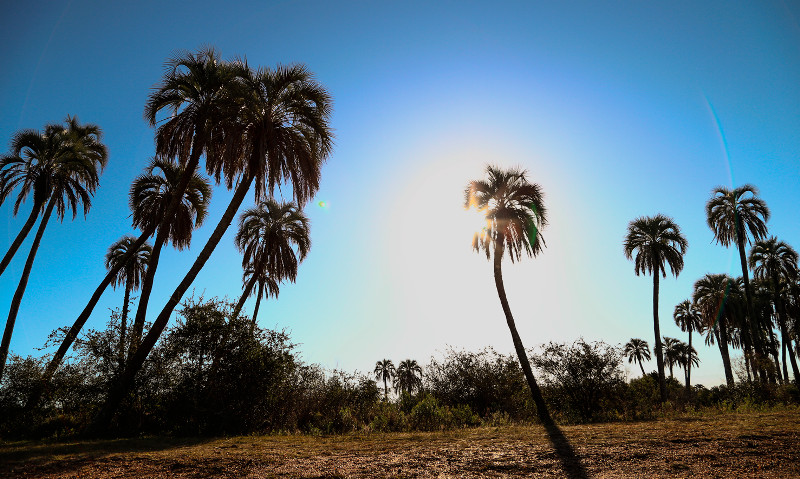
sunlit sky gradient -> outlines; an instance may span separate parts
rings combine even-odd
[[[508,297],[525,347],[584,338],[618,344],[638,336],[653,344],[652,276],[637,277],[621,246],[628,222],[641,215],[667,214],[681,226],[690,244],[681,275],[661,281],[661,334],[687,340],[671,319],[674,306],[691,295],[693,283],[707,272],[741,275],[735,251],[715,244],[703,210],[713,187],[754,183],[771,209],[770,233],[800,248],[800,87],[800,3],[767,0],[762,2],[433,2],[100,2],[6,2],[1,11],[0,141],[7,142],[16,131],[62,120],[68,114],[103,127],[111,156],[88,217],[48,224],[20,311],[10,349],[18,355],[37,354],[51,329],[72,324],[105,274],[103,259],[109,245],[131,230],[126,191],[154,153],[153,132],[141,118],[150,88],[159,81],[165,59],[176,50],[214,44],[225,58],[245,55],[252,66],[305,62],[335,98],[336,150],[324,168],[320,196],[305,209],[312,221],[313,246],[294,283],[283,285],[279,299],[262,302],[259,318],[262,327],[287,328],[307,361],[346,370],[370,372],[379,358],[427,360],[451,347],[475,350],[489,345],[503,353],[514,350],[493,283],[491,262],[469,249],[474,217],[461,210],[466,182],[483,177],[484,164],[521,165],[544,190],[550,225],[543,232],[548,247],[539,257],[502,265]],[[189,252],[164,250],[148,315],[151,320],[186,273],[232,196],[217,186],[206,226],[196,232]],[[241,258],[233,244],[234,224],[194,283],[195,296],[237,298],[241,291]],[[725,381],[718,351],[694,337],[701,361],[691,378],[710,387]],[[4,322],[33,237],[33,231],[0,281],[0,319]],[[0,248],[5,252],[31,210],[29,200],[14,219],[10,201],[0,208]],[[86,327],[102,329],[112,308],[121,307],[122,289],[105,293]]]

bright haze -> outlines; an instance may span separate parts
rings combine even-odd
[[[127,190],[154,154],[153,131],[142,118],[145,102],[171,54],[213,44],[226,60],[244,56],[253,67],[304,62],[333,96],[336,149],[324,167],[319,196],[304,208],[312,223],[312,248],[294,283],[282,285],[279,299],[262,302],[258,320],[263,327],[288,329],[306,361],[344,370],[370,372],[379,359],[427,361],[450,347],[474,350],[489,346],[504,354],[514,351],[494,285],[491,262],[471,249],[472,232],[481,226],[480,218],[463,210],[464,188],[470,180],[483,178],[485,165],[521,166],[544,191],[549,223],[543,232],[547,247],[540,256],[503,264],[505,285],[522,341],[528,349],[547,342],[598,341],[620,345],[637,336],[653,344],[652,276],[635,276],[633,263],[624,258],[622,241],[630,220],[662,213],[675,219],[689,242],[684,271],[661,281],[660,310],[662,335],[688,340],[671,319],[675,305],[691,296],[694,282],[706,273],[741,274],[736,250],[717,245],[705,218],[705,205],[713,187],[755,184],[772,212],[768,232],[800,249],[800,28],[800,5],[783,1],[743,2],[329,2],[75,2],[6,2],[0,17],[2,74],[0,78],[0,140],[6,144],[19,129],[38,128],[72,115],[101,127],[111,155],[88,216],[48,224],[23,300],[11,345],[13,354],[36,356],[51,330],[72,324],[105,274],[104,256],[110,244],[132,231]],[[152,320],[191,265],[230,200],[230,192],[215,186],[207,224],[195,233],[190,251],[164,250],[147,316]],[[233,244],[235,222],[193,285],[195,296],[237,298],[241,292],[241,257]],[[719,350],[694,337],[701,364],[692,373],[693,382],[711,386],[725,382]],[[0,281],[0,318],[5,319],[33,237],[31,233]],[[5,252],[30,212],[30,198],[13,218],[11,200],[0,208],[0,249]],[[111,309],[122,307],[123,289],[105,292],[86,328],[104,328]],[[640,368],[625,363],[632,378]],[[655,370],[655,356],[645,369]],[[251,314],[254,298],[245,304]]]

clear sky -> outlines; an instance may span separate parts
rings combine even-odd
[[[491,263],[469,248],[476,217],[462,211],[463,190],[469,180],[482,178],[485,163],[522,166],[544,190],[550,224],[543,232],[548,247],[539,257],[502,265],[509,300],[525,347],[584,338],[618,345],[638,336],[653,344],[652,276],[635,276],[633,263],[623,258],[622,241],[628,222],[641,215],[667,214],[680,225],[690,244],[682,274],[661,281],[661,334],[686,339],[671,319],[674,306],[691,295],[693,283],[706,273],[742,274],[734,251],[715,244],[703,209],[713,187],[754,183],[771,209],[770,233],[800,248],[800,157],[800,3],[785,1],[740,2],[648,1],[614,2],[309,2],[100,2],[99,1],[5,2],[0,15],[2,74],[0,78],[0,141],[6,143],[18,129],[39,128],[73,114],[102,128],[111,155],[88,217],[48,224],[18,317],[10,349],[18,355],[36,354],[52,329],[73,323],[105,273],[103,262],[107,247],[131,229],[126,192],[154,152],[153,131],[142,119],[143,106],[170,53],[214,44],[226,59],[244,55],[252,66],[304,62],[335,98],[336,149],[324,169],[319,197],[329,208],[307,205],[314,244],[294,283],[282,286],[279,299],[261,302],[260,325],[289,330],[306,360],[350,371],[370,372],[378,359],[416,359],[422,364],[451,347],[473,350],[488,346],[507,353],[514,350],[493,282]],[[164,250],[147,318],[152,319],[185,274],[227,206],[231,193],[215,187],[207,225],[196,232],[189,251]],[[194,283],[195,295],[237,298],[241,291],[241,258],[233,244],[234,224]],[[718,350],[695,339],[701,362],[692,380],[709,386],[725,382]],[[4,321],[33,237],[32,232],[0,281],[0,318]],[[5,252],[30,211],[30,199],[13,218],[10,201],[0,207],[0,249]],[[86,327],[103,328],[111,308],[121,307],[122,289],[105,293]]]

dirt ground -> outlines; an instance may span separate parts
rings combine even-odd
[[[800,477],[800,410],[780,412],[694,416],[647,422],[568,426],[547,430],[542,426],[487,428],[428,433],[357,434],[323,437],[301,436],[263,436],[205,439],[158,438],[94,441],[68,441],[0,443],[0,478],[15,477],[70,478],[125,478],[168,477],[195,478],[228,477],[267,478],[446,478],[585,477],[609,478],[624,477],[740,477],[767,478]]]

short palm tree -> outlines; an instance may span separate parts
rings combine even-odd
[[[484,214],[487,226],[473,236],[473,249],[479,252],[484,251],[488,260],[494,255],[493,268],[496,288],[518,358],[526,378],[541,421],[548,425],[553,423],[532,372],[528,357],[517,330],[505,292],[502,276],[502,259],[507,249],[512,262],[520,260],[523,252],[530,257],[538,255],[545,245],[540,230],[548,224],[540,185],[527,181],[527,171],[515,167],[505,170],[493,165],[487,165],[486,169],[487,179],[471,181],[466,187],[464,195],[464,207],[468,209],[474,207]]]
[[[395,367],[390,359],[385,359],[381,361],[377,361],[373,372],[377,381],[383,381],[384,387],[384,400],[388,400],[388,390],[387,381],[393,381],[397,374]]]
[[[654,351],[656,355],[659,378],[660,393],[662,402],[666,401],[666,386],[658,311],[659,273],[666,277],[665,263],[669,267],[676,278],[684,267],[683,256],[688,246],[688,242],[673,219],[661,214],[651,217],[639,217],[629,223],[628,231],[623,244],[625,257],[630,260],[634,260],[636,275],[647,273],[653,274],[653,317],[655,340]]]
[[[632,338],[629,342],[625,344],[623,355],[627,357],[630,363],[634,362],[639,363],[641,370],[643,378],[646,374],[643,367],[643,360],[651,361],[650,349],[648,343],[644,340],[637,338]]]
[[[709,338],[713,338],[712,333],[719,336],[717,341],[723,361],[723,365],[728,386],[733,386],[734,382],[728,348],[730,342],[728,322],[735,316],[734,306],[731,297],[739,294],[736,282],[726,274],[707,274],[694,283],[693,301],[697,306],[704,320]]]
[[[769,219],[770,212],[765,202],[758,197],[758,190],[754,185],[746,184],[732,190],[722,186],[715,187],[706,205],[707,222],[714,235],[716,242],[726,247],[735,244],[738,249],[744,284],[744,290],[748,315],[751,319],[755,317],[749,275],[745,257],[745,243],[762,239],[767,233],[766,223]],[[764,346],[758,342],[753,345],[758,359],[762,358],[764,351]],[[754,328],[750,334],[757,340],[758,336]],[[755,322],[750,320],[751,329],[756,327]],[[766,373],[759,369],[763,381]]]
[[[692,346],[686,343],[681,342],[681,356],[678,364],[684,368],[686,385],[687,390],[691,389],[689,372],[692,366],[699,366],[700,361],[696,349]]]
[[[28,168],[37,170],[34,190],[34,209],[47,204],[22,273],[21,279],[13,297],[0,349],[0,380],[2,376],[18,311],[27,285],[34,260],[47,224],[54,209],[62,222],[68,208],[72,210],[74,219],[77,215],[78,203],[82,204],[85,217],[91,206],[91,198],[99,184],[99,176],[108,161],[107,147],[101,142],[102,132],[98,126],[90,124],[81,125],[76,117],[67,117],[64,124],[48,124],[42,133],[30,131],[18,139],[18,143],[12,145],[12,156],[21,161],[37,164]],[[21,187],[25,189],[24,181]]]
[[[152,246],[146,243],[137,249],[132,257],[126,253],[136,244],[137,237],[126,235],[111,245],[106,256],[106,269],[119,271],[112,282],[113,289],[119,285],[125,287],[124,299],[121,318],[119,349],[118,353],[121,368],[124,364],[127,324],[128,307],[130,300],[130,293],[137,290],[140,286],[152,251]],[[127,258],[121,268],[117,268],[123,257]]]
[[[692,348],[692,333],[697,332],[702,333],[703,329],[703,322],[700,313],[692,302],[687,299],[675,306],[673,314],[673,318],[676,324],[680,327],[683,332],[689,332],[688,348]],[[687,380],[686,385],[687,391],[690,387],[691,369],[691,363],[687,363],[686,376]]]
[[[408,360],[401,361],[396,370],[396,374],[394,384],[395,391],[403,391],[413,395],[414,390],[418,390],[422,387],[422,382],[421,378],[422,374],[422,370],[416,360],[406,359]]]
[[[673,368],[676,364],[680,366],[684,350],[682,345],[686,344],[675,338],[665,337],[662,344],[665,362],[670,372],[670,379],[674,378],[673,372]]]
[[[791,349],[791,341],[788,331],[788,322],[786,308],[780,290],[785,289],[787,285],[798,276],[798,253],[789,245],[782,241],[778,241],[774,236],[764,240],[756,241],[749,255],[749,265],[754,271],[754,276],[759,279],[771,281],[771,286],[775,308],[778,315],[782,346],[785,365],[786,359],[786,351],[787,344]],[[789,355],[791,365],[796,384],[800,379],[800,373],[794,353]]]
[[[242,265],[244,270],[250,268],[258,273],[251,276],[233,313],[234,318],[241,310],[245,300],[251,293],[259,277],[269,278],[278,283],[284,280],[295,282],[299,265],[306,257],[311,247],[310,228],[310,221],[294,202],[279,202],[269,197],[256,207],[247,210],[240,216],[239,230],[235,238],[236,247],[243,255]]]

